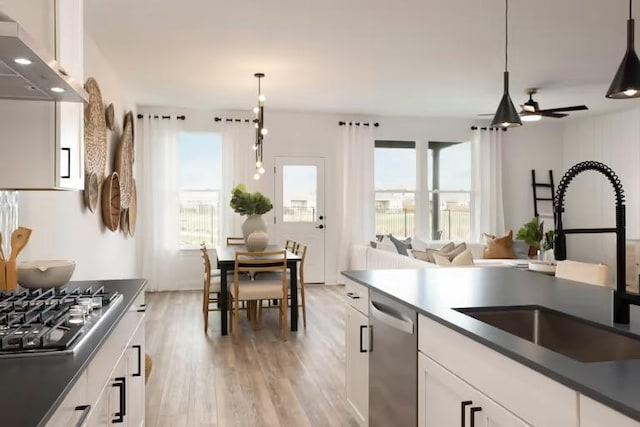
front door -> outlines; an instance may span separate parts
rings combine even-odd
[[[325,262],[324,211],[324,159],[317,157],[294,158],[288,157],[276,157],[276,185],[275,222],[276,238],[279,244],[284,245],[287,240],[291,240],[307,245],[307,251],[304,269],[304,278],[306,283],[324,283]]]

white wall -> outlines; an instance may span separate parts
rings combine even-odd
[[[582,161],[593,160],[606,164],[619,176],[626,195],[626,231],[627,239],[640,239],[640,233],[640,136],[640,108],[576,120],[566,123],[563,135],[563,166],[565,170]],[[615,200],[612,186],[605,177],[596,172],[587,171],[581,174],[568,186],[563,222],[565,228],[613,227],[615,223]],[[609,267],[609,278],[612,283],[615,270],[615,235],[598,234],[596,235],[573,235],[567,237],[567,255],[569,259],[588,262],[605,262]]]
[[[521,127],[507,130],[503,139],[503,181],[505,224],[506,230],[513,229],[514,237],[520,227],[534,216],[533,197],[531,182],[531,170],[536,169],[536,181],[543,182],[549,182],[548,170],[553,170],[554,179],[556,186],[564,171],[562,167],[562,127],[560,123],[537,122],[526,123]],[[541,201],[537,204],[540,214],[553,212],[551,202]],[[542,216],[545,230],[554,228],[553,216]],[[539,197],[549,197],[550,193],[547,189],[539,188]]]
[[[39,259],[69,259],[77,262],[73,280],[124,278],[131,278],[138,276],[136,242],[135,238],[126,237],[122,232],[111,232],[104,227],[99,209],[94,214],[86,209],[82,200],[82,192],[68,191],[22,191],[19,196],[19,225],[33,229],[30,242],[20,256],[20,260]],[[99,82],[104,103],[114,103],[117,131],[108,133],[109,155],[107,166],[108,171],[112,170],[114,153],[119,139],[125,112],[136,107],[124,86],[119,80],[116,74],[90,37],[85,35],[84,47],[85,51],[85,77],[94,77]],[[29,119],[25,118],[26,127]]]

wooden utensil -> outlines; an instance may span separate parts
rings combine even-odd
[[[27,244],[29,240],[32,230],[25,227],[19,227],[11,234],[11,253],[9,259],[6,263],[6,290],[12,291],[16,289],[17,285],[17,275],[16,260],[18,255]]]

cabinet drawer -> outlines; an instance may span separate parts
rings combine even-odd
[[[87,370],[88,378],[88,396],[90,401],[96,401],[102,389],[109,379],[114,368],[113,360],[118,360],[127,348],[130,340],[140,324],[144,319],[144,311],[139,311],[144,303],[144,292],[143,290],[130,307],[99,351],[91,362]]]
[[[369,295],[369,291],[367,287],[363,285],[359,284],[355,282],[350,279],[346,278],[345,281],[345,294],[344,296],[346,303],[352,306],[365,315],[368,316]]]
[[[46,425],[46,427],[63,427],[74,426],[81,418],[84,414],[83,409],[75,409],[78,407],[85,405],[89,405],[94,403],[87,398],[88,380],[86,370],[76,382],[71,390],[64,399],[56,411],[49,420]],[[90,410],[90,408],[86,408],[86,412]]]
[[[571,389],[449,328],[422,315],[419,315],[419,350],[481,392],[530,424],[542,426],[578,426],[578,393]]]

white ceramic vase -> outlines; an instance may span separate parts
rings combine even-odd
[[[255,215],[249,215],[242,225],[241,227],[244,239],[246,243],[250,234],[256,231],[260,231],[267,232],[267,225],[266,221],[262,215],[257,214]]]
[[[246,242],[246,246],[248,251],[253,252],[258,252],[263,251],[267,248],[269,239],[267,233],[264,231],[259,230],[253,232],[247,237]]]

